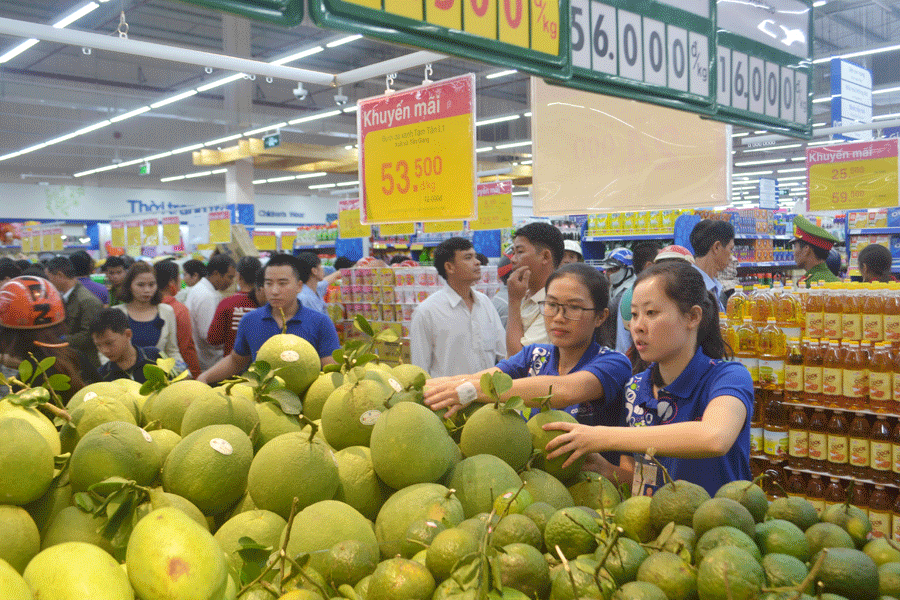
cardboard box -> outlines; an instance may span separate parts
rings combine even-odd
[[[222,243],[215,245],[220,254],[225,254],[231,256],[236,262],[245,256],[259,257],[259,251],[253,242],[252,238],[246,228],[243,224],[231,224],[232,241],[226,244]]]
[[[900,226],[900,207],[887,209],[887,227],[896,227]]]
[[[894,260],[900,260],[900,236],[896,235],[891,236],[890,247],[891,255]]]

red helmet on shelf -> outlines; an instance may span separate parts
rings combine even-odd
[[[43,278],[31,276],[21,276],[6,282],[0,289],[0,326],[16,329],[33,329],[49,327],[64,321],[65,312],[61,295],[51,283]]]

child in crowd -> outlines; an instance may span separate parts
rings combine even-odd
[[[138,347],[132,343],[133,332],[128,326],[128,319],[122,311],[114,308],[107,308],[102,310],[90,327],[90,332],[97,349],[109,360],[98,370],[101,380],[106,381],[127,378],[143,384],[146,380],[143,370],[144,365],[156,364],[156,360],[162,356],[157,347]]]

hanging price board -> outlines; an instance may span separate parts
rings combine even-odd
[[[57,252],[62,251],[64,245],[63,242],[63,231],[62,227],[56,227],[51,230],[51,251]]]
[[[714,113],[715,97],[714,80],[715,0],[697,0],[690,2],[671,0],[571,0],[571,36],[573,76],[566,86],[631,98],[707,114]]]
[[[900,199],[898,192],[898,139],[890,139],[865,142],[848,143],[807,149],[807,163],[809,186],[807,209],[811,211],[826,210],[864,209],[882,207],[897,207]]]
[[[113,221],[110,223],[111,229],[111,246],[119,248],[124,248],[126,245],[124,222],[120,221]]]
[[[178,216],[171,216],[162,218],[162,223],[163,245],[175,247],[179,245],[181,241],[180,228],[180,220]]]
[[[22,252],[26,254],[33,252],[32,245],[32,233],[31,228],[27,227],[22,229],[21,236],[21,244]]]
[[[285,232],[280,235],[281,250],[284,252],[289,252],[293,249],[293,245],[296,238],[296,232]]]
[[[568,0],[383,0],[314,0],[310,0],[310,13],[315,23],[321,27],[355,32],[390,42],[423,48],[519,70],[543,77],[566,79],[571,73]]]
[[[231,242],[231,212],[227,210],[223,211],[212,211],[208,213],[209,217],[209,243],[214,244]]]
[[[351,200],[340,200],[338,217],[339,227],[339,236],[341,239],[364,238],[372,236],[371,226],[362,224],[360,217],[360,203],[359,199],[353,199]]]
[[[148,218],[142,220],[142,246],[156,246],[159,242],[159,235],[158,230],[159,222],[159,218]]]
[[[438,222],[431,222],[423,223],[423,232],[427,233],[462,232],[465,227],[465,223],[462,221],[440,221]]]
[[[277,237],[274,231],[263,231],[255,230],[253,233],[253,240],[255,248],[261,251],[275,251],[277,248]]]
[[[360,145],[359,166],[362,195],[362,220],[370,224],[466,219],[475,217],[475,187],[476,183],[474,110],[475,76],[470,74],[392,94],[360,101],[357,114]]]
[[[53,247],[52,234],[52,228],[41,228],[41,247],[44,252],[52,251]]]
[[[478,200],[478,219],[469,223],[469,229],[474,230],[489,230],[513,227],[512,210],[512,184],[509,180],[497,182],[479,183],[477,188]]]
[[[129,220],[125,222],[126,232],[127,247],[130,248],[140,247],[142,244],[142,233],[139,220]]]

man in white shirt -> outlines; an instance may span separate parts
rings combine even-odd
[[[297,296],[302,305],[323,314],[327,315],[326,305],[318,291],[319,284],[325,280],[323,268],[321,264],[321,259],[315,254],[311,252],[302,252],[298,255],[301,271],[300,276],[303,286]]]
[[[434,262],[439,274],[446,280],[448,285],[427,298],[414,312],[410,329],[411,362],[425,370],[432,378],[473,373],[492,367],[501,359],[505,358],[505,334],[496,309],[488,297],[472,288],[481,278],[481,266],[472,243],[465,238],[456,237],[443,241],[434,251]]]
[[[207,267],[207,275],[191,288],[191,292],[184,303],[190,313],[193,338],[201,371],[205,371],[213,366],[223,355],[222,345],[214,346],[208,343],[206,339],[217,308],[223,297],[221,292],[227,289],[233,284],[236,274],[236,264],[230,256],[219,254],[212,257],[209,261]]]
[[[721,300],[722,284],[716,279],[716,275],[730,264],[734,243],[735,231],[731,223],[723,221],[705,219],[696,224],[690,235],[690,243],[693,248],[695,261],[694,267],[701,273],[708,291],[712,292],[717,301],[719,311],[724,312],[725,308]]]
[[[564,246],[562,235],[556,227],[544,222],[534,222],[523,226],[514,233],[512,263],[515,267],[507,282],[509,301],[508,315],[506,331],[506,344],[508,356],[516,354],[526,345],[540,343],[550,343],[538,303],[544,300],[546,281],[559,266],[563,258]]]

